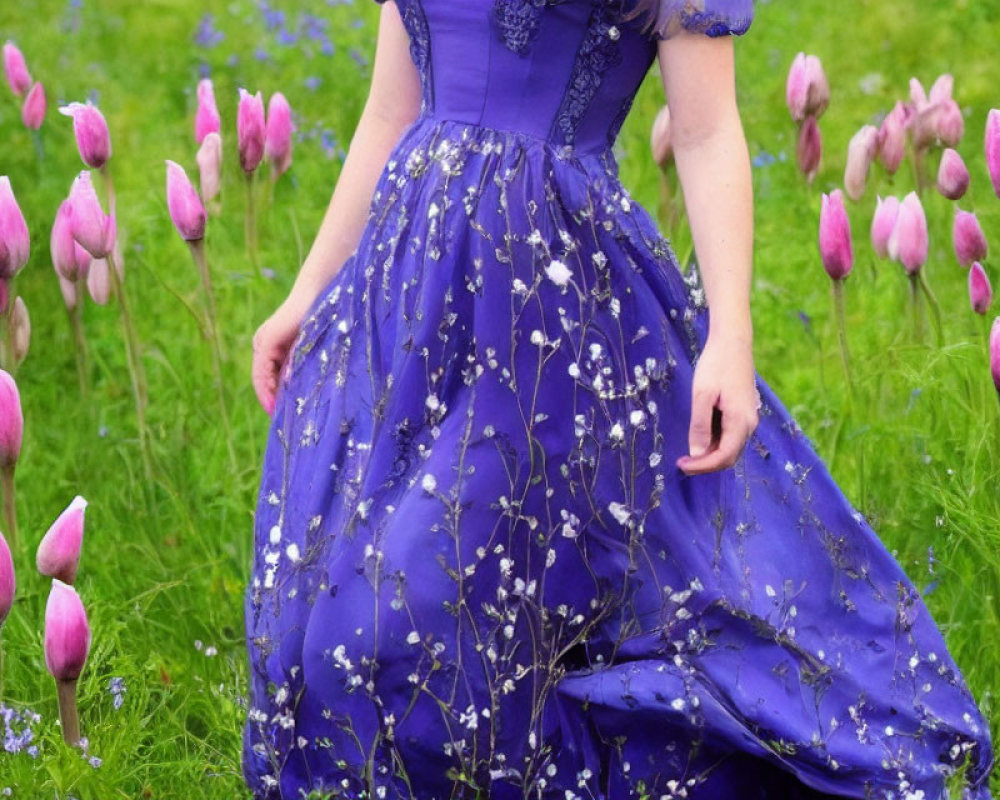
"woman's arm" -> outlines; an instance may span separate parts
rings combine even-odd
[[[695,369],[689,442],[691,457],[685,455],[677,464],[690,474],[732,466],[757,422],[757,394],[752,352],[753,335],[750,308],[750,291],[753,251],[753,201],[749,154],[736,101],[732,36],[709,37],[699,33],[681,32],[659,43],[658,59],[671,113],[671,140],[709,310],[709,335]],[[721,413],[722,435],[717,441],[712,438],[712,417],[715,406]]]
[[[281,370],[298,333],[302,318],[315,299],[357,247],[366,222],[375,186],[390,153],[402,133],[419,114],[421,95],[419,75],[409,53],[409,40],[396,3],[391,1],[382,4],[371,85],[367,100],[349,146],[347,156],[319,230],[288,296],[274,313],[258,329],[254,336],[252,381],[259,400],[269,415],[273,410]]]

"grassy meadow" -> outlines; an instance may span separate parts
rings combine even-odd
[[[252,333],[287,293],[324,212],[366,94],[379,9],[372,0],[226,0],[9,0],[0,4],[0,41],[15,40],[48,93],[49,111],[37,142],[22,125],[17,99],[0,84],[0,175],[8,175],[32,233],[32,258],[14,284],[30,310],[33,342],[17,375],[26,421],[22,457],[17,471],[20,536],[17,601],[3,629],[4,671],[0,697],[9,707],[41,715],[31,726],[37,753],[0,751],[0,797],[66,800],[249,797],[240,776],[240,739],[247,674],[243,636],[243,593],[251,563],[253,512],[268,421],[248,381]],[[737,45],[739,99],[754,165],[756,253],[753,298],[756,368],[788,406],[854,504],[864,512],[921,590],[971,688],[1000,735],[1000,489],[1000,405],[988,371],[987,335],[1000,301],[983,317],[973,313],[951,243],[952,203],[929,189],[923,197],[931,231],[927,278],[941,305],[944,340],[938,347],[929,318],[924,342],[915,341],[908,313],[909,286],[900,265],[875,259],[867,237],[876,193],[903,195],[915,187],[908,160],[892,180],[876,165],[863,201],[850,205],[856,261],[846,285],[848,334],[858,398],[850,412],[841,367],[829,280],[820,263],[816,239],[821,193],[841,185],[847,144],[854,132],[908,97],[911,76],[929,86],[942,72],[952,72],[967,131],[958,149],[970,167],[973,185],[959,207],[976,211],[996,253],[1000,247],[1000,203],[989,184],[982,150],[986,113],[1000,104],[995,38],[987,33],[1000,11],[1000,0],[758,0],[755,23]],[[149,382],[154,481],[144,476],[117,308],[84,301],[84,324],[90,346],[90,403],[80,401],[71,328],[48,253],[51,222],[81,165],[69,120],[56,106],[91,97],[109,120],[127,292],[136,320]],[[212,76],[222,119],[225,160],[221,217],[210,217],[207,242],[222,330],[227,395],[237,467],[232,467],[213,382],[212,351],[190,310],[202,307],[199,274],[167,215],[163,159],[178,160],[195,180],[194,89],[202,75]],[[43,659],[42,624],[49,583],[34,571],[34,547],[76,493],[89,501],[78,588],[89,613],[94,645],[79,685],[86,754],[62,744],[54,688]],[[236,155],[237,87],[286,94],[298,123],[294,163],[260,214],[261,276],[253,270],[244,251],[244,183]],[[796,129],[785,106],[785,75],[799,49],[820,56],[831,80],[832,104],[820,122],[825,148],[820,173],[809,188],[795,167]],[[647,137],[664,92],[653,67],[618,140],[622,178],[636,199],[655,211],[660,188]],[[1000,289],[996,256],[985,268]],[[679,253],[690,247],[683,233],[674,241]]]

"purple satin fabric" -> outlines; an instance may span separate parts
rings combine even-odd
[[[707,336],[708,312],[697,269],[686,275],[649,214],[620,182],[612,145],[635,92],[655,57],[657,35],[595,0],[397,0],[423,84],[422,114],[402,135],[380,176],[359,246],[310,307],[282,380],[262,470],[246,616],[251,678],[242,767],[255,799],[299,798],[311,791],[347,798],[619,800],[623,798],[880,798],[936,800],[957,763],[970,758],[965,800],[988,800],[992,749],[988,726],[917,589],[833,479],[807,437],[759,373],[760,422],[734,467],[688,477],[673,462],[687,451],[693,369]],[[706,9],[667,3],[663,33],[684,22],[709,35],[747,30],[750,3],[719,0]]]

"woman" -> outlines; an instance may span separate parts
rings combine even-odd
[[[254,336],[253,384],[272,421],[256,516],[256,553],[246,606],[252,681],[243,770],[256,797],[445,798],[940,797],[947,778],[968,758],[967,797],[986,800],[992,756],[990,732],[915,587],[836,484],[793,418],[753,367],[749,294],[752,253],[752,197],[748,154],[735,99],[733,38],[751,25],[752,0],[389,0],[383,4],[370,94],[323,224],[289,297]],[[699,263],[686,277],[649,215],[619,182],[612,147],[638,86],[656,60],[671,109],[673,146]]]

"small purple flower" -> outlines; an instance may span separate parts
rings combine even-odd
[[[195,34],[194,40],[197,45],[208,48],[214,47],[224,40],[225,34],[214,27],[214,16],[210,13],[206,12],[201,19]]]
[[[316,76],[309,76],[304,79],[304,83],[305,87],[309,89],[314,91],[320,86],[322,82],[320,77]]]
[[[122,677],[113,677],[109,680],[108,689],[113,696],[113,705],[116,710],[120,709],[123,703],[123,696],[127,689]]]

